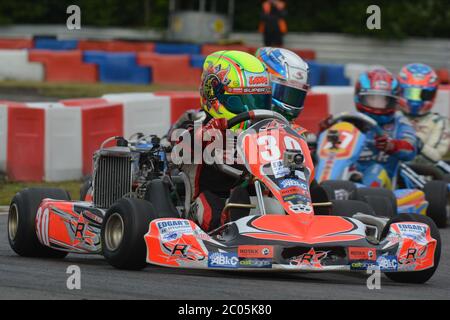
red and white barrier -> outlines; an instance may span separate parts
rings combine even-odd
[[[19,80],[44,81],[44,67],[39,63],[29,62],[28,57],[28,50],[0,50],[0,80]]]
[[[112,136],[121,136],[128,137],[137,132],[162,136],[184,111],[199,108],[198,92],[161,92],[156,94],[148,93],[114,94],[106,95],[100,98],[64,100],[57,103],[32,103],[22,104],[5,101],[0,101],[0,171],[6,171],[10,180],[23,181],[57,181],[78,179],[92,172],[92,155],[100,146],[103,141]],[[330,114],[335,114],[346,111],[354,111],[353,88],[317,87],[308,95],[303,113],[296,122],[313,132],[317,131],[319,122]],[[436,111],[448,116],[450,115],[450,87],[442,87],[436,102]]]
[[[7,114],[8,110],[6,105],[2,105],[0,102],[0,172],[6,172],[7,150],[7,135],[8,127]]]
[[[162,136],[167,132],[171,123],[170,118],[171,112],[170,101],[169,97],[160,97],[150,93],[130,93],[128,94],[112,94],[103,96],[102,99],[114,103],[121,103],[123,106],[123,118],[124,136],[128,137],[137,132],[141,132],[145,134],[154,134]]]

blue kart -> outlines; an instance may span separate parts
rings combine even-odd
[[[406,213],[427,215],[433,219],[439,228],[446,228],[449,210],[449,183],[440,179],[438,173],[428,167],[426,172],[425,167],[411,164],[401,163],[397,166],[395,178],[390,178],[383,166],[376,164],[369,168],[362,174],[356,170],[356,163],[363,154],[365,144],[374,142],[367,140],[366,133],[372,130],[383,131],[374,120],[361,113],[344,113],[334,117],[330,128],[320,134],[318,141],[316,175],[318,181],[326,191],[330,199],[343,200],[361,200],[368,203],[374,210],[377,215],[389,217],[396,214]],[[423,174],[428,172],[433,174]]]

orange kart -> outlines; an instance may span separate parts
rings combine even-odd
[[[310,272],[379,270],[396,282],[424,283],[432,277],[439,264],[441,243],[439,232],[434,222],[425,216],[402,214],[389,220],[375,216],[368,204],[356,201],[340,201],[313,203],[310,186],[314,169],[306,142],[293,130],[281,115],[267,111],[250,111],[229,121],[230,128],[249,120],[253,125],[238,136],[237,151],[244,165],[238,169],[220,165],[223,171],[236,176],[242,182],[238,192],[246,195],[245,200],[235,203],[232,196],[224,208],[229,219],[219,229],[207,234],[193,221],[188,218],[190,190],[182,173],[177,179],[154,175],[145,185],[145,191],[129,185],[122,191],[119,184],[134,180],[132,168],[137,160],[129,146],[103,149],[96,154],[93,181],[93,202],[79,202],[69,201],[67,194],[59,190],[27,189],[17,194],[12,201],[8,222],[8,233],[11,246],[19,255],[61,258],[69,252],[102,254],[111,265],[123,269],[141,269],[148,263],[165,267],[218,270]],[[184,188],[184,195],[176,191]]]

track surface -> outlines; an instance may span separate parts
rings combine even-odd
[[[137,272],[118,271],[109,266],[100,256],[84,256],[70,255],[62,261],[22,258],[15,255],[9,247],[6,231],[7,216],[0,212],[0,299],[178,299],[182,300],[197,299],[273,299],[278,300],[303,299],[450,299],[450,229],[442,230],[443,252],[439,269],[430,282],[424,285],[407,285],[394,283],[382,276],[381,290],[369,291],[366,286],[366,276],[359,274],[303,274],[299,275],[285,274],[244,274],[175,270],[149,266],[145,270]],[[69,291],[66,286],[67,277],[66,270],[69,265],[78,265],[81,269],[81,290]]]

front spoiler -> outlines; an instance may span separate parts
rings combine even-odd
[[[384,273],[395,272],[407,272],[422,271],[434,267],[436,245],[437,241],[431,237],[429,226],[419,223],[399,223],[391,225],[390,231],[384,240],[377,244],[371,244],[364,236],[357,240],[324,244],[320,243],[299,243],[261,240],[257,240],[245,237],[239,237],[239,243],[227,243],[205,233],[193,221],[178,219],[160,219],[153,221],[150,225],[149,231],[145,236],[147,248],[147,262],[154,265],[173,268],[241,272],[286,272],[290,273],[311,272],[363,272],[369,270],[377,270]]]

